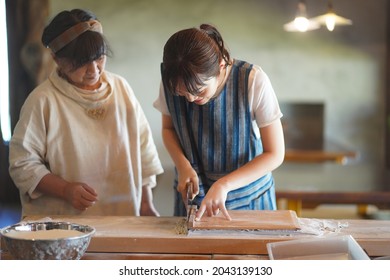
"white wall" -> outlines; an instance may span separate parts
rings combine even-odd
[[[105,34],[110,42],[114,53],[107,66],[108,70],[122,75],[129,81],[142,105],[150,122],[166,174],[159,177],[159,185],[155,192],[156,204],[162,215],[171,215],[173,210],[172,189],[173,165],[162,144],[160,133],[161,125],[159,112],[152,107],[152,103],[157,96],[160,78],[159,67],[162,57],[162,49],[169,36],[180,29],[196,26],[204,22],[213,24],[218,27],[234,57],[258,64],[267,72],[281,101],[299,101],[303,102],[320,101],[325,103],[326,124],[325,133],[327,140],[359,152],[359,159],[345,166],[330,164],[311,165],[286,163],[274,172],[278,188],[333,189],[352,188],[358,190],[380,189],[381,184],[384,138],[384,119],[385,67],[387,4],[386,0],[367,1],[363,0],[344,0],[334,1],[335,12],[353,20],[353,26],[336,28],[332,33],[324,29],[302,34],[283,32],[282,25],[294,17],[297,0],[200,0],[194,1],[172,0],[109,0],[52,0],[51,11],[53,15],[64,9],[83,8],[93,11],[102,22]],[[327,1],[308,0],[309,17],[324,13],[327,8]]]

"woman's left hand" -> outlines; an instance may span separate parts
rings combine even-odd
[[[143,216],[160,216],[159,212],[156,209],[153,202],[153,198],[152,187],[149,185],[144,185],[142,188],[142,195],[140,209],[140,215]]]
[[[199,221],[206,211],[207,216],[214,216],[218,215],[220,210],[227,220],[232,220],[225,206],[225,203],[227,196],[228,191],[225,190],[222,185],[218,185],[218,181],[211,186],[211,187],[204,198],[201,204],[199,209],[196,214],[195,221]]]
[[[154,216],[158,217],[160,216],[159,212],[155,209],[155,207],[153,203],[147,203],[143,202],[141,203],[140,214],[142,216]]]

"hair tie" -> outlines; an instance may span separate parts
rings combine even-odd
[[[87,31],[93,31],[101,33],[103,33],[102,28],[102,27],[99,21],[95,20],[88,20],[90,21],[81,22],[73,26],[65,31],[49,43],[47,47],[49,48],[55,53],[64,47],[72,41],[82,34]]]

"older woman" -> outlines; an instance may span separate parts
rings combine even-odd
[[[31,92],[22,108],[19,121],[16,126],[10,144],[10,175],[19,189],[22,205],[22,215],[62,215],[69,214],[92,215],[159,215],[153,204],[152,189],[156,184],[156,176],[163,171],[146,117],[131,88],[124,78],[105,70],[106,57],[109,52],[109,47],[102,33],[102,27],[96,16],[86,10],[74,9],[75,10],[59,12],[44,30],[42,37],[42,43],[51,50],[53,58],[57,66],[48,79]]]

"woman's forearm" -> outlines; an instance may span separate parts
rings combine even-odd
[[[55,175],[51,173],[50,173],[46,175],[45,175],[38,184],[36,188],[36,191],[38,191],[44,194],[57,197],[64,199],[66,199],[65,193],[65,189],[68,184],[68,182],[60,177]]]

